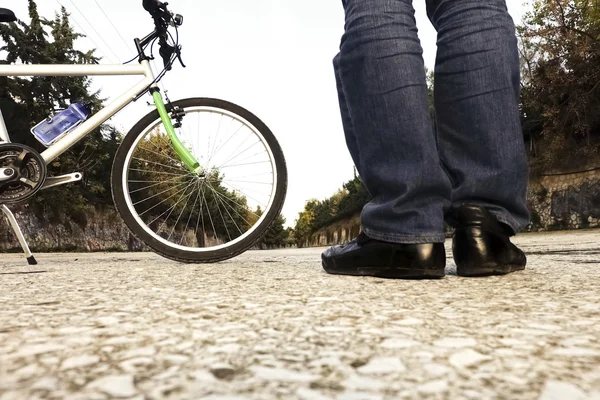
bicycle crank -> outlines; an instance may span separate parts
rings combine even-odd
[[[37,151],[25,145],[13,143],[2,143],[0,146],[0,204],[14,204],[26,201],[36,194],[43,186],[46,179],[47,173],[46,163]]]

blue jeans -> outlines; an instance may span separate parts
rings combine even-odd
[[[515,27],[504,0],[427,0],[428,15],[438,33],[435,82],[436,130],[429,114],[425,69],[411,0],[343,0],[345,11],[345,31],[334,65],[346,142],[362,180],[374,199],[362,209],[362,230],[371,238],[398,243],[432,243],[444,241],[444,220],[453,208],[465,203],[482,205],[516,233],[529,223],[529,214],[526,204],[528,169],[526,153],[519,116],[520,72]]]

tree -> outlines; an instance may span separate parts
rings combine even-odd
[[[31,135],[30,128],[59,109],[64,109],[72,103],[80,101],[89,105],[93,113],[99,110],[103,102],[98,93],[90,91],[91,80],[86,77],[54,77],[12,78],[0,77],[0,103],[12,141],[28,145],[40,151],[45,150]],[[77,209],[84,205],[86,201],[103,204],[112,204],[110,190],[110,173],[112,159],[118,146],[118,132],[108,125],[104,125],[90,134],[85,140],[75,146],[49,165],[49,175],[57,175],[79,171],[84,172],[84,185],[71,185],[61,188],[60,193],[51,191],[42,193],[33,200],[36,204],[52,211],[56,214],[63,214]],[[69,23],[69,16],[64,8],[51,21],[39,15],[35,1],[29,0],[29,16],[32,21],[28,24],[22,21],[8,24],[0,24],[0,37],[4,44],[0,48],[7,55],[0,63],[7,64],[15,63],[34,64],[94,64],[99,62],[94,50],[84,52],[74,49],[74,42],[82,35],[75,32]]]
[[[600,8],[596,0],[550,0],[535,2],[531,11],[525,15],[523,25],[518,30],[521,41],[520,48],[523,67],[522,106],[521,112],[524,131],[527,138],[540,137],[538,157],[531,161],[534,170],[581,167],[588,163],[600,163]]]
[[[340,202],[338,213],[347,216],[360,212],[362,209],[372,198],[366,188],[366,187],[359,177],[355,177],[355,178],[345,183],[343,187],[347,194]]]
[[[172,239],[184,245],[205,247],[224,243],[235,239],[247,232],[263,213],[259,206],[254,213],[249,207],[246,197],[228,188],[223,184],[224,174],[217,169],[206,171],[203,177],[191,175],[172,147],[167,137],[157,128],[139,141],[133,154],[128,174],[128,179],[131,201],[141,219],[155,232],[168,240]]]
[[[259,247],[268,249],[275,248],[280,248],[288,245],[288,241],[290,233],[289,229],[283,228],[286,221],[284,217],[280,214],[273,222],[270,226],[265,235],[261,241]]]
[[[315,199],[311,199],[305,203],[305,209],[301,212],[299,214],[294,228],[296,244],[301,247],[306,239],[313,231],[313,227],[314,211],[319,201]]]
[[[314,199],[307,201],[304,211],[300,212],[294,229],[294,237],[298,246],[301,246],[312,233],[323,227],[327,226],[336,221],[360,213],[363,208],[372,198],[360,178],[355,175],[355,178],[345,183],[342,189],[337,191],[333,196],[322,201]]]

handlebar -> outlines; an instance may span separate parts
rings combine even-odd
[[[143,0],[143,5],[144,9],[150,13],[152,15],[157,12],[157,11],[162,3],[161,3],[157,0]]]
[[[163,60],[165,68],[170,71],[171,67],[171,60],[174,53],[176,53],[179,60],[183,67],[186,67],[181,59],[181,49],[179,45],[174,46],[168,45],[168,30],[169,26],[173,26],[177,27],[182,25],[183,21],[183,17],[178,14],[173,14],[167,9],[168,3],[157,0],[143,0],[143,6],[145,10],[149,12],[153,19],[156,28],[153,37],[158,38],[160,48],[159,53]]]

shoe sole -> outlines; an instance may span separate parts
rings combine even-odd
[[[457,275],[463,277],[476,277],[497,276],[506,275],[515,272],[525,270],[525,266],[519,265],[497,265],[493,266],[464,267],[457,267]]]
[[[398,268],[364,267],[352,270],[339,270],[328,268],[323,261],[323,268],[327,273],[335,275],[363,276],[367,276],[390,279],[437,279],[444,278],[445,274],[444,269],[406,269]]]

